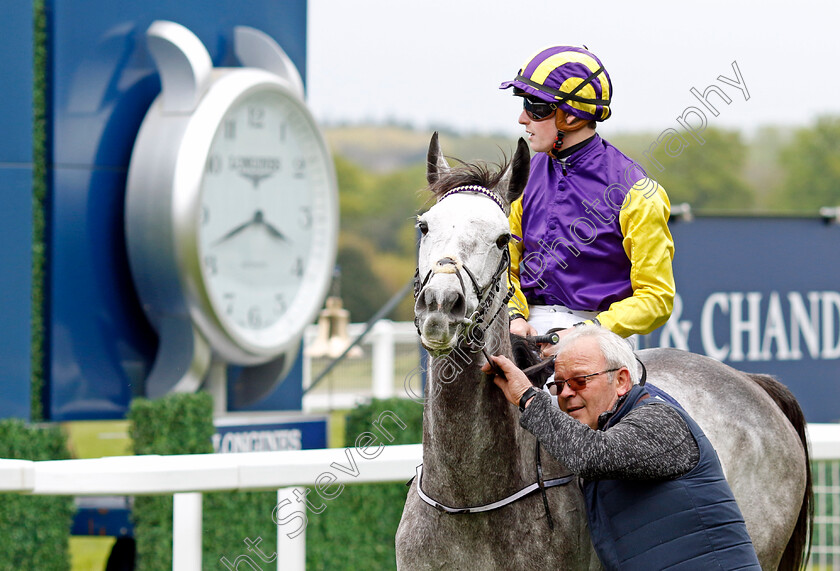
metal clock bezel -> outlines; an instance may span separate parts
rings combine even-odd
[[[188,301],[190,315],[213,347],[224,357],[233,362],[263,361],[279,355],[288,345],[298,342],[302,329],[315,318],[329,286],[335,260],[338,220],[336,179],[330,153],[316,122],[305,105],[284,81],[265,71],[253,69],[233,69],[219,77],[202,99],[186,126],[180,144],[172,180],[172,220],[177,263]],[[206,165],[214,138],[228,110],[250,95],[268,89],[287,99],[309,126],[318,149],[318,159],[323,165],[323,183],[313,205],[313,248],[303,276],[299,280],[313,287],[301,287],[285,313],[270,327],[252,332],[230,322],[212,299],[201,261],[198,241],[201,207],[202,184]]]

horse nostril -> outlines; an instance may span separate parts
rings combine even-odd
[[[445,289],[434,287],[430,287],[425,289],[418,298],[415,304],[415,311],[424,313],[429,312],[437,312],[450,315],[457,319],[462,318],[466,312],[466,303],[464,297],[460,292],[449,289]]]
[[[460,294],[457,294],[457,298],[451,307],[450,314],[455,317],[462,318],[466,316],[466,304],[464,296]]]
[[[429,290],[423,290],[417,297],[415,304],[415,314],[425,313],[428,310],[430,303],[434,303],[434,298]]]
[[[464,304],[463,297],[460,292],[449,290],[445,291],[438,310],[449,315],[457,316],[459,308],[463,308]]]

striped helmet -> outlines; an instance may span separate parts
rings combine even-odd
[[[586,120],[604,121],[612,114],[609,107],[612,94],[612,87],[609,75],[598,58],[586,49],[568,46],[554,46],[542,50],[527,60],[514,80],[502,83],[499,89],[515,88],[515,94],[534,96],[546,102],[555,103],[568,114]]]

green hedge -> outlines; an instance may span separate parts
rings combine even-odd
[[[208,393],[174,394],[157,400],[133,399],[128,418],[132,421],[132,434],[135,454],[182,454],[213,453],[211,439],[214,432],[212,399]],[[272,509],[276,503],[276,492],[221,492],[203,494],[203,564],[206,569],[224,568],[219,562],[222,555],[232,562],[240,554],[247,553],[247,547],[243,542],[245,538],[264,538],[262,546],[271,555],[276,543],[276,528],[271,518]],[[136,571],[155,571],[172,568],[172,496],[136,496],[133,512],[137,550]]]
[[[321,514],[308,513],[307,546],[307,569],[336,571],[364,569],[396,569],[394,537],[402,512],[408,488],[403,483],[354,485],[345,487],[340,496],[329,502]],[[368,432],[381,435],[380,440],[385,444],[405,444],[420,443],[422,439],[422,405],[410,400],[400,399],[375,400],[352,410],[347,419],[345,446],[353,448],[359,435]],[[392,420],[383,419],[379,424],[394,438],[393,442],[386,442],[387,436],[376,430],[374,424],[386,410],[392,413],[407,426],[403,430]],[[372,468],[357,457],[357,469],[361,474]],[[336,461],[344,465],[348,464],[344,455],[337,452]]]
[[[375,485],[348,485],[319,515],[309,511],[306,531],[307,551],[307,570],[395,569],[394,536],[401,515],[407,489],[403,483]],[[248,549],[244,539],[263,539],[259,546],[267,556],[276,550],[277,527],[272,518],[277,492],[267,492],[224,492],[205,494],[203,501],[203,564],[206,569],[224,568],[219,561],[223,557],[233,564],[238,556],[248,555],[258,564],[270,568]],[[211,397],[205,393],[171,395],[155,401],[134,399],[128,418],[133,422],[132,434],[135,454],[179,454],[212,452],[211,437],[213,433]],[[355,456],[359,473],[372,468],[353,450],[357,437],[366,432],[376,435],[383,444],[420,443],[422,436],[422,405],[403,399],[377,400],[357,408],[348,415],[346,430],[346,445]],[[171,568],[172,534],[172,496],[136,497],[133,513],[137,546],[137,571],[154,571]],[[349,464],[342,450],[336,449],[335,461],[344,465]],[[318,501],[315,490],[311,490],[312,503]],[[390,443],[386,431],[394,439]]]
[[[69,539],[75,506],[72,497],[33,496],[6,494],[0,502],[0,570],[42,569],[53,571],[70,570]],[[69,459],[65,436],[56,425],[43,428],[28,425],[17,419],[0,420],[0,458],[34,460]]]
[[[192,394],[174,394],[155,401],[139,398],[133,400],[127,417],[132,423],[131,434],[135,455],[156,454],[188,454],[212,452],[211,438],[213,433],[212,399],[208,393]],[[137,570],[155,571],[172,568],[172,495],[160,496],[136,496],[132,514],[136,544]]]
[[[31,334],[30,377],[31,383],[30,416],[33,421],[43,420],[44,416],[42,400],[43,396],[45,372],[45,344],[46,340],[45,317],[47,250],[47,175],[48,169],[46,88],[48,81],[47,19],[44,0],[33,0],[34,40],[33,65],[33,132],[32,237]]]

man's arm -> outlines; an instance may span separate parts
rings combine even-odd
[[[493,374],[493,381],[503,392],[509,403],[525,405],[520,424],[534,435],[550,454],[565,464],[567,468],[587,479],[621,478],[626,479],[664,479],[677,477],[692,469],[699,460],[699,448],[683,418],[668,405],[653,403],[639,407],[628,413],[621,421],[606,431],[594,430],[569,416],[553,404],[548,393],[538,392],[521,404],[522,398],[532,385],[526,376],[505,356],[491,356],[493,364],[502,370],[504,375],[495,374],[489,362],[481,368],[485,373]]]
[[[636,408],[625,416],[619,423],[605,431],[596,431],[574,419],[552,404],[550,395],[540,393],[531,400],[520,420],[521,426],[533,434],[550,454],[565,464],[568,469],[586,479],[619,479],[642,480],[675,478],[691,470],[699,460],[699,449],[685,422],[676,411],[668,405],[653,403]]]

